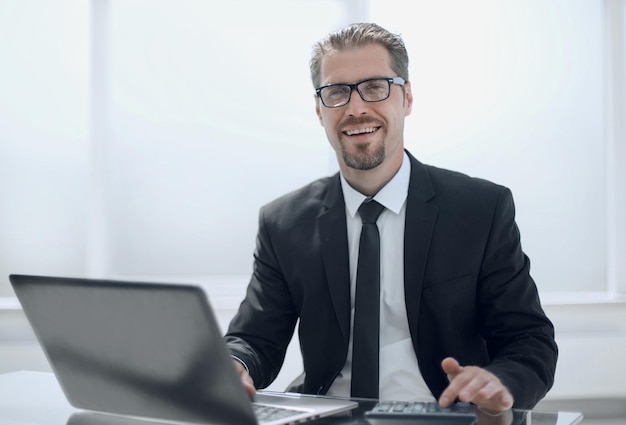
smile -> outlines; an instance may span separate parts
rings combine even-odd
[[[378,127],[370,127],[366,128],[358,129],[346,130],[344,133],[349,136],[357,135],[361,134],[372,133],[378,130]]]

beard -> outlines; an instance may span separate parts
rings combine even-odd
[[[386,131],[384,125],[380,122],[369,117],[358,118],[352,117],[342,122],[342,127],[348,125],[357,125],[370,124],[379,128],[378,132],[381,132],[381,140],[374,145],[368,144],[363,145],[355,144],[349,140],[349,136],[340,137],[341,151],[344,163],[349,167],[358,170],[368,170],[373,169],[380,165],[385,160],[385,145],[384,141],[386,137]]]
[[[370,152],[367,148],[358,148],[358,151],[353,153],[347,151],[345,144],[342,144],[342,154],[344,162],[348,167],[359,170],[369,170],[377,167],[385,160],[385,148],[384,144],[378,145],[375,150]]]

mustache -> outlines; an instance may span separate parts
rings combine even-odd
[[[367,117],[349,117],[342,121],[341,123],[341,127],[343,127],[353,125],[373,124],[376,126],[382,126],[382,123],[378,120],[375,119],[371,117],[365,116]]]

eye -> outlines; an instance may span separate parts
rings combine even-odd
[[[360,86],[361,91],[365,93],[372,94],[380,93],[382,92],[386,92],[388,85],[387,80],[373,80],[362,83]]]
[[[340,85],[335,86],[331,86],[324,88],[323,93],[324,97],[330,99],[343,99],[349,93],[350,89],[348,86]]]

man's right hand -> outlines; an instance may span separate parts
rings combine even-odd
[[[251,398],[256,394],[256,391],[253,380],[249,374],[244,366],[239,361],[235,360],[234,361],[237,370],[239,374],[243,385],[246,391]]]

